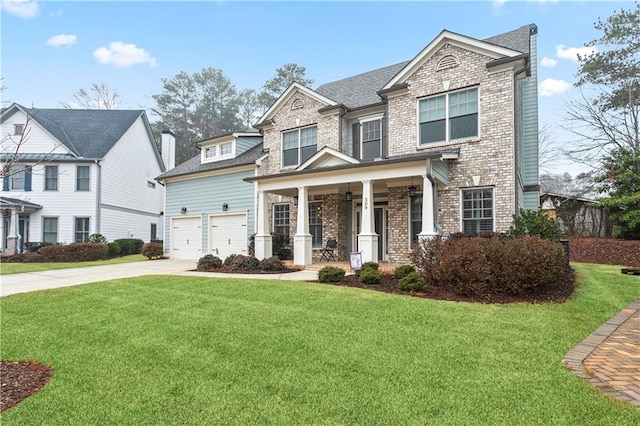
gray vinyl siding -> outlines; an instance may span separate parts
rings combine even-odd
[[[170,253],[171,247],[171,229],[170,225],[172,217],[181,217],[181,207],[187,207],[186,216],[200,215],[202,222],[202,253],[208,253],[208,218],[209,214],[223,213],[222,206],[224,202],[229,205],[227,213],[240,212],[247,212],[247,244],[249,238],[254,232],[254,196],[255,192],[254,185],[243,181],[244,178],[255,176],[254,170],[249,170],[223,175],[197,178],[174,182],[166,182],[166,203],[165,218],[164,249],[165,253]]]
[[[537,72],[537,34],[531,34],[530,50],[531,56],[531,76],[522,82],[523,94],[523,112],[522,110],[523,124],[522,181],[523,186],[534,185],[538,185],[539,181],[538,138],[538,100],[537,81],[538,77]],[[531,193],[525,193],[524,204],[524,208],[535,210],[539,207],[539,190]]]
[[[256,137],[238,137],[236,140],[236,157],[239,156],[248,150],[262,142],[262,136],[258,136]]]

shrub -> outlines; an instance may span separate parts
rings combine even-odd
[[[43,247],[40,252],[47,262],[78,262],[93,261],[107,258],[108,248],[107,244],[85,243],[74,243],[67,245],[55,245]]]
[[[162,257],[163,253],[163,246],[159,243],[152,242],[144,244],[142,249],[141,254],[149,259]]]
[[[359,278],[361,283],[373,285],[380,284],[382,281],[382,274],[375,269],[371,268],[363,268],[360,272]]]
[[[41,254],[33,252],[24,252],[26,253],[12,255],[8,256],[3,256],[1,261],[4,263],[36,263],[47,262]]]
[[[532,210],[521,210],[519,215],[513,215],[513,222],[508,232],[508,236],[515,238],[525,236],[533,236],[556,241],[562,237],[559,222],[551,218],[540,208],[536,211]]]
[[[248,256],[236,254],[229,265],[231,270],[238,271],[251,271],[260,269],[260,261],[253,256]]]
[[[231,254],[225,259],[223,265],[226,266],[231,266],[236,257],[240,255],[236,254]]]
[[[273,255],[278,257],[279,259],[288,260],[292,259],[292,250],[290,244],[290,236],[280,233],[273,233],[272,236],[272,251]]]
[[[367,262],[363,263],[360,270],[356,270],[356,275],[360,276],[360,274],[366,270],[370,270],[377,271],[379,267],[379,264],[375,262]]]
[[[108,249],[108,255],[111,256],[116,256],[120,254],[121,253],[121,249],[120,244],[114,241],[114,242],[107,243]]]
[[[397,286],[399,290],[408,291],[419,291],[423,289],[426,283],[424,279],[418,273],[414,272],[410,272],[410,273],[401,278]]]
[[[25,242],[24,245],[26,251],[34,253],[39,251],[41,248],[46,246],[53,245],[53,243],[41,242]]]
[[[414,266],[410,265],[402,265],[397,267],[396,267],[394,271],[394,277],[400,279],[401,279],[414,272],[415,272],[415,270]]]
[[[106,244],[108,243],[108,239],[104,236],[103,235],[98,233],[95,233],[90,235],[87,241],[87,242],[92,243]]]
[[[121,249],[121,255],[140,254],[143,246],[144,245],[144,241],[140,239],[128,238],[122,239],[116,239],[115,241],[120,245]]]
[[[221,259],[216,256],[209,254],[200,258],[197,264],[196,271],[209,272],[221,267],[223,263]]]
[[[283,261],[278,258],[274,256],[275,257],[266,258],[260,261],[259,266],[261,270],[268,271],[282,271],[286,270],[286,268]]]
[[[464,296],[500,294],[518,294],[538,288],[547,288],[563,280],[569,279],[570,271],[565,264],[563,247],[559,243],[534,237],[508,238],[481,238],[477,237],[446,240],[436,238],[417,246],[412,255],[412,260],[430,285],[444,287]]]
[[[328,266],[322,268],[318,273],[318,280],[323,283],[330,282],[338,282],[342,281],[345,275],[345,271],[343,269],[335,267]]]

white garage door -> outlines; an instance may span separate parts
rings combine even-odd
[[[185,259],[199,259],[202,255],[202,219],[199,217],[188,217],[184,218],[176,218],[172,219],[171,251],[171,257]]]
[[[209,248],[209,252],[223,260],[231,254],[247,254],[247,222],[246,213],[220,216],[210,216]]]

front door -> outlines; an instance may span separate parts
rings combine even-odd
[[[388,210],[386,206],[381,205],[379,206],[374,206],[374,231],[378,236],[378,258],[381,262],[387,260],[388,248],[387,236],[388,234]],[[361,226],[361,205],[356,206],[355,223],[356,221],[354,228],[356,229],[355,240],[352,247],[357,247],[355,251],[359,251],[358,243],[358,239],[357,237],[360,232]]]

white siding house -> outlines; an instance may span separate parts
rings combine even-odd
[[[101,233],[110,240],[131,237],[148,241],[162,238],[164,188],[153,180],[165,168],[150,128],[146,113],[142,110],[106,110],[28,109],[15,104],[2,112],[0,128],[1,140],[0,158],[3,184],[0,205],[2,216],[0,223],[0,251],[7,253],[21,252],[26,242],[70,243],[84,241],[93,233]]]

